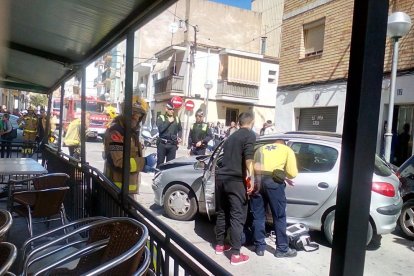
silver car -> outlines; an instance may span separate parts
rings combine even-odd
[[[273,135],[260,137],[256,143],[256,149],[266,144],[272,143],[277,139],[282,139],[292,148],[296,155],[299,172],[298,176],[294,179],[295,186],[286,188],[287,206],[287,223],[305,223],[310,229],[324,231],[327,241],[332,242],[334,217],[341,150],[341,138],[338,134],[326,133],[292,133]],[[214,180],[215,169],[220,166],[222,150],[220,145],[210,158],[203,157],[188,159],[174,160],[170,163],[155,176],[153,184],[155,195],[155,202],[165,209],[167,216],[176,219],[190,219],[198,212],[213,215],[215,211]],[[397,220],[401,211],[402,201],[399,190],[399,180],[377,155],[375,161],[375,170],[373,176],[369,227],[367,239],[369,243],[374,234],[380,235],[390,233],[395,229]],[[270,214],[267,220],[271,220]]]

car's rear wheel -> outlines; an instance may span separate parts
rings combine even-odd
[[[180,220],[184,221],[193,219],[196,214],[198,210],[197,202],[195,194],[191,190],[185,186],[181,185],[172,185],[166,192],[164,198],[164,208],[165,212],[168,217],[176,220]]]
[[[404,203],[401,212],[401,214],[398,221],[401,229],[406,237],[410,239],[414,239],[414,199],[410,199]]]
[[[327,215],[323,224],[323,228],[325,236],[329,243],[332,244],[333,238],[333,233],[335,214],[335,210],[333,210]],[[369,222],[368,230],[367,235],[367,245],[371,242],[373,235],[373,228],[371,224],[371,222]]]

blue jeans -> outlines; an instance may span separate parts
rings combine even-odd
[[[286,232],[286,207],[285,184],[279,184],[274,182],[270,176],[263,176],[261,184],[261,191],[250,197],[250,205],[253,218],[252,228],[253,230],[253,240],[257,250],[265,250],[266,246],[265,239],[265,230],[266,208],[267,204],[269,204],[272,213],[273,221],[273,226],[276,236],[276,252],[287,252],[289,248],[288,239]]]

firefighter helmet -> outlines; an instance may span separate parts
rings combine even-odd
[[[147,113],[149,108],[148,104],[143,98],[134,96],[133,98],[132,107],[132,111],[143,113],[145,116]],[[121,106],[122,108],[122,112],[124,113],[125,102],[124,104],[123,102]]]

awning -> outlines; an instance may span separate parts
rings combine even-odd
[[[167,70],[170,66],[172,59],[174,55],[174,53],[172,53],[168,55],[158,59],[158,61],[155,65],[153,71],[153,73],[158,73]]]
[[[236,56],[228,55],[228,65],[227,78],[228,82],[233,82],[251,85],[259,85],[260,81],[260,61],[255,59],[248,58]]]
[[[0,33],[0,58],[2,73],[0,77],[0,87],[12,89],[50,93],[64,81],[75,75],[77,71],[108,51],[117,43],[124,39],[127,33],[143,25],[177,1],[175,0],[87,0],[44,0],[40,1],[24,0],[0,0],[0,9],[6,16],[0,17],[0,22],[3,28]]]

